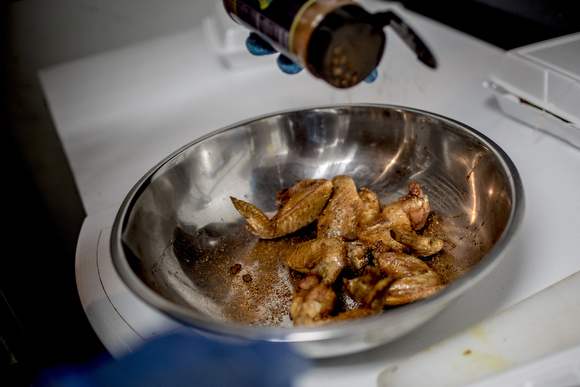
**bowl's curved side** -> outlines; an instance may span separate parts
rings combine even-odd
[[[221,335],[301,342],[300,346],[312,356],[319,357],[369,348],[394,339],[424,323],[482,278],[497,265],[503,250],[520,223],[524,207],[524,192],[517,170],[509,158],[497,145],[477,131],[451,119],[420,110],[384,105],[347,105],[306,109],[272,114],[228,127],[187,145],[162,161],[137,183],[120,208],[112,229],[111,252],[118,273],[131,290],[154,307],[194,327]],[[449,238],[448,255],[441,258],[441,269],[452,261],[453,265],[444,274],[450,285],[434,297],[395,309],[376,317],[313,329],[285,329],[292,323],[283,317],[278,327],[268,328],[232,323],[229,300],[240,290],[235,278],[222,273],[233,260],[224,252],[221,265],[206,266],[209,255],[201,256],[200,251],[214,254],[221,238],[238,230],[242,221],[228,199],[232,195],[252,203],[268,213],[276,211],[274,199],[278,190],[291,186],[294,181],[308,177],[331,178],[339,173],[351,176],[359,186],[378,192],[384,205],[404,194],[410,181],[419,183],[429,197],[434,211],[442,216],[445,235]],[[199,280],[210,276],[222,279],[211,284]],[[344,350],[336,352],[333,342]],[[289,288],[289,281],[277,285]]]

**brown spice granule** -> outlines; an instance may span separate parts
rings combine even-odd
[[[229,269],[229,271],[230,275],[234,275],[238,274],[241,270],[242,267],[241,264],[237,263]]]
[[[252,279],[251,275],[250,274],[246,274],[242,276],[244,282],[246,282],[246,283],[251,281]]]

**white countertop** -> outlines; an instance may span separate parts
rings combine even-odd
[[[269,112],[320,105],[363,102],[403,105],[435,112],[466,123],[495,141],[513,160],[522,177],[526,198],[526,211],[521,229],[507,250],[505,258],[491,274],[425,327],[394,343],[356,355],[318,361],[315,369],[299,382],[301,386],[320,386],[375,385],[378,373],[389,365],[438,342],[506,308],[580,270],[578,238],[580,203],[573,198],[580,189],[580,180],[575,172],[580,165],[580,150],[543,132],[534,133],[533,129],[504,116],[491,93],[481,84],[501,59],[504,51],[421,16],[399,9],[400,13],[424,39],[435,53],[440,67],[434,71],[420,64],[392,31],[388,31],[387,51],[378,69],[379,77],[373,84],[362,84],[350,90],[337,90],[303,72],[292,76],[281,73],[272,58],[253,68],[227,69],[208,47],[202,27],[44,69],[39,75],[57,131],[60,137],[88,216],[79,240],[77,255],[77,276],[88,280],[100,236],[110,227],[115,210],[138,179],[167,155],[200,136],[236,122]],[[85,297],[79,288],[85,311],[107,297],[95,295]],[[387,9],[384,2],[362,1],[369,10]],[[115,347],[110,337],[99,336],[107,348]]]

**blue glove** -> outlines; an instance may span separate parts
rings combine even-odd
[[[277,53],[277,50],[273,48],[270,44],[258,35],[258,34],[251,32],[246,41],[246,47],[251,54],[259,56]],[[277,63],[279,67],[284,73],[291,74],[298,74],[303,68],[297,64],[285,55],[280,54],[277,59]],[[364,81],[368,83],[371,83],[375,81],[378,75],[377,71],[375,68],[368,77]]]
[[[137,351],[118,360],[113,360],[110,356],[96,359],[86,364],[51,368],[41,373],[33,385],[37,387],[174,387],[196,386],[211,387],[291,387],[293,378],[298,376],[308,368],[310,362],[292,353],[287,343],[259,342],[227,343],[213,341],[192,333],[169,335],[149,342]]]
[[[271,45],[257,34],[252,32],[249,36],[246,41],[246,46],[249,52],[254,55],[260,56],[273,54],[277,52]],[[282,54],[280,54],[277,59],[277,63],[279,67],[284,73],[291,74],[296,74],[302,71],[302,67],[297,64],[289,58]]]

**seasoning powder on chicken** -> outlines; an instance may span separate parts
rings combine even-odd
[[[308,179],[296,181],[294,185],[288,189],[280,191],[276,200],[280,210],[270,219],[262,211],[252,204],[231,197],[231,202],[248,223],[245,227],[251,232],[263,239],[284,238],[297,231],[316,222],[316,237],[298,244],[286,254],[285,261],[290,269],[301,275],[294,291],[289,313],[294,325],[313,326],[380,313],[387,308],[413,302],[432,295],[445,287],[439,275],[423,260],[440,252],[445,244],[438,236],[424,235],[421,231],[426,227],[431,211],[428,198],[417,183],[409,183],[409,193],[383,208],[377,194],[365,188],[359,190],[351,177],[340,174],[332,179]],[[340,300],[336,292],[343,292],[356,306],[346,311],[336,307]]]

